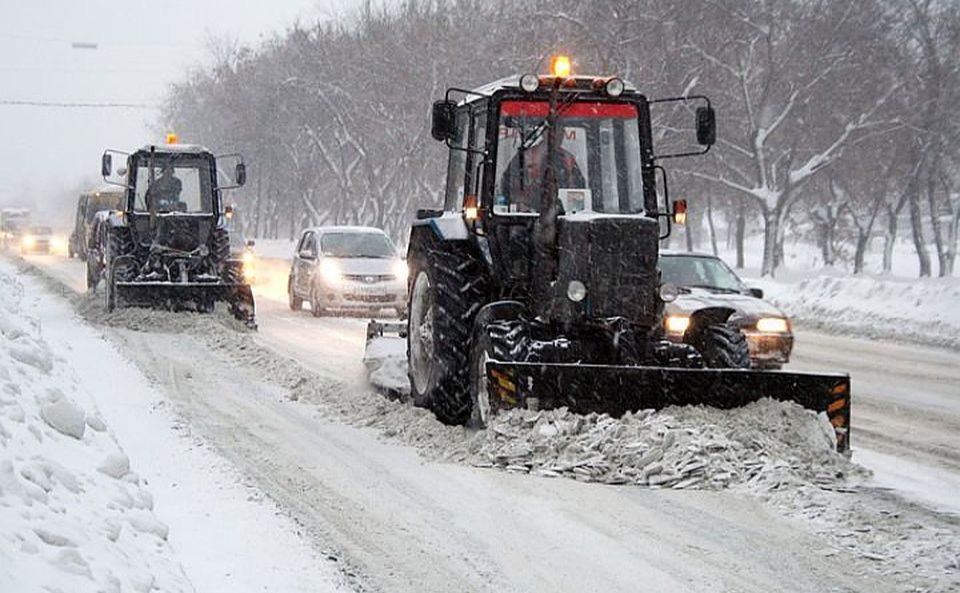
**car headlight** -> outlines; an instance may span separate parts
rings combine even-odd
[[[255,277],[256,269],[256,260],[255,255],[251,252],[245,251],[242,256],[242,263],[241,270],[244,280],[251,283]]]
[[[328,259],[323,259],[320,265],[321,278],[327,283],[333,285],[339,285],[343,279],[343,275],[339,265],[335,261]]]
[[[666,332],[674,334],[684,334],[690,325],[690,317],[685,315],[670,315],[666,317],[665,324]]]
[[[409,274],[409,269],[407,264],[405,260],[398,260],[394,262],[393,269],[393,273],[398,280],[405,283],[407,281]]]
[[[22,245],[26,248],[33,248],[36,244],[36,238],[31,235],[25,235],[22,239]]]
[[[787,333],[789,329],[787,320],[783,318],[762,318],[757,321],[756,327],[757,331],[765,333]]]

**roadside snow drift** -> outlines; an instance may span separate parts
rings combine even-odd
[[[98,415],[81,392],[72,371],[52,356],[47,346],[39,337],[39,325],[19,307],[23,289],[14,277],[0,274],[0,527],[0,591],[114,592],[125,591],[193,591],[166,541],[167,527],[152,514],[153,498]]]
[[[904,340],[956,349],[960,347],[960,281],[954,278],[918,279],[838,276],[823,274],[793,283],[784,283],[766,280],[751,282],[762,285],[768,297],[796,320],[813,327],[864,337]]]

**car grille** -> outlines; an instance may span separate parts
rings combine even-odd
[[[368,275],[352,274],[345,274],[344,278],[349,281],[368,284],[393,281],[396,280],[396,276],[392,274],[386,274],[380,275],[372,274]]]

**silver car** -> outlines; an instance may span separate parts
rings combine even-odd
[[[312,314],[318,317],[332,312],[375,314],[384,309],[391,309],[400,314],[405,313],[408,269],[406,261],[400,258],[392,241],[382,230],[374,227],[333,226],[303,229],[294,254],[288,284],[289,307],[293,310],[301,310],[304,302],[310,302]]]

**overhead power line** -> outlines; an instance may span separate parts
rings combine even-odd
[[[10,100],[0,99],[0,105],[29,106],[60,108],[114,108],[137,109],[158,109],[159,105],[143,103],[124,103],[102,102],[62,102],[31,100]]]

